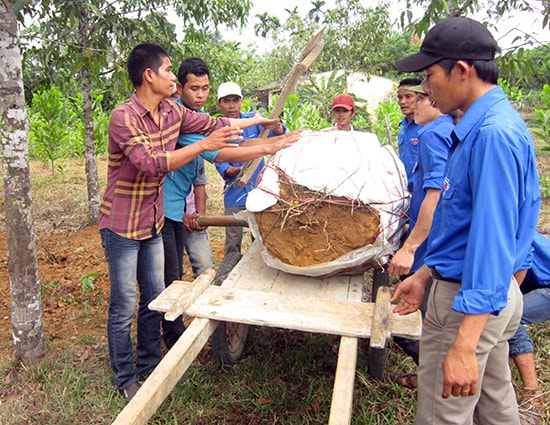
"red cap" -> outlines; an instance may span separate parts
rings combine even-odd
[[[335,96],[332,103],[332,110],[336,109],[334,108],[340,107],[344,108],[347,110],[351,110],[355,109],[355,104],[353,99],[350,95],[346,94],[341,94],[336,96]]]

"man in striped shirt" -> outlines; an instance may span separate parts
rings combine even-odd
[[[115,385],[126,400],[130,400],[140,387],[138,377],[150,374],[161,359],[160,332],[161,313],[149,310],[147,305],[164,290],[164,259],[161,232],[164,221],[164,202],[163,183],[166,174],[184,165],[203,152],[217,150],[225,161],[237,157],[247,160],[263,154],[271,154],[295,141],[298,135],[287,137],[269,145],[244,148],[232,143],[241,139],[242,128],[258,124],[269,127],[280,124],[278,120],[255,118],[244,120],[211,117],[205,114],[195,113],[169,100],[174,90],[176,80],[168,54],[159,46],[147,43],[136,46],[130,54],[127,65],[130,78],[136,92],[113,112],[109,126],[109,158],[107,183],[100,211],[99,227],[109,270],[110,286],[110,299],[108,323],[108,339],[111,365]],[[178,150],[174,150],[178,137],[182,133],[197,133],[209,135],[202,140]],[[136,365],[133,362],[133,351],[130,332],[137,299],[136,280],[140,291],[137,325]]]

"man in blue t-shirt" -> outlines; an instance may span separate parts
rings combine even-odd
[[[394,311],[404,315],[418,309],[423,299],[425,285],[432,282],[420,345],[416,425],[448,423],[450,417],[456,424],[519,424],[518,407],[508,362],[508,339],[516,332],[521,316],[521,292],[512,274],[520,268],[530,249],[538,219],[540,204],[539,180],[533,141],[524,122],[507,99],[503,90],[497,86],[498,70],[494,60],[498,47],[491,33],[481,23],[465,17],[455,17],[441,21],[428,32],[418,53],[395,62],[401,72],[424,71],[426,79],[423,85],[435,105],[445,114],[459,109],[465,113],[451,134],[452,143],[446,168],[441,196],[435,211],[424,265],[414,274],[399,284],[392,299],[399,302]]]
[[[398,133],[398,145],[399,157],[404,165],[408,182],[408,186],[409,192],[413,193],[413,169],[418,160],[418,132],[422,125],[417,123],[414,118],[414,107],[418,98],[418,93],[408,89],[411,87],[421,85],[421,80],[417,78],[407,78],[400,81],[397,92],[398,104],[404,117],[400,124],[400,129]]]
[[[234,141],[240,146],[224,151],[205,151],[185,165],[166,175],[164,183],[164,204],[165,222],[162,232],[165,262],[165,286],[169,285],[175,280],[181,279],[183,272],[183,264],[184,246],[191,258],[194,275],[213,265],[210,248],[205,230],[197,224],[198,215],[204,215],[206,206],[206,197],[203,159],[212,163],[216,161],[245,161],[267,154],[271,154],[297,140],[300,134],[291,134],[268,142],[264,139],[244,141],[242,137]],[[194,111],[200,112],[208,96],[209,90],[209,67],[199,58],[187,58],[180,66],[178,72],[177,97],[175,101]],[[184,331],[183,322],[181,316],[174,321],[162,320],[163,338],[167,347],[171,348]],[[186,146],[194,145],[206,136],[198,134],[181,134],[176,149]],[[187,208],[186,200],[193,188],[196,192],[194,197],[196,204],[192,211]],[[273,124],[278,127],[280,123],[278,121]],[[244,121],[236,120],[236,125]]]
[[[224,215],[232,215],[245,210],[247,195],[256,185],[257,179],[264,164],[263,159],[247,183],[245,187],[240,187],[235,184],[236,180],[243,168],[246,162],[232,162],[216,163],[215,165],[218,172],[225,181],[224,196]],[[217,105],[224,117],[231,118],[247,118],[255,116],[255,112],[245,113],[241,112],[242,102],[242,92],[240,86],[233,82],[225,82],[220,85],[218,89],[218,101]],[[239,226],[227,226],[225,230],[225,236],[224,255],[233,252],[241,253],[241,246],[243,234],[243,229]],[[263,126],[253,126],[244,130],[243,137],[245,140],[258,138],[263,130]],[[269,132],[268,137],[272,137],[285,134],[286,128],[282,123],[279,127],[275,128]]]

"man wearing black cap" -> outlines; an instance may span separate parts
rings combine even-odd
[[[433,281],[421,338],[418,401],[416,424],[519,424],[517,405],[508,364],[508,339],[515,333],[521,315],[522,303],[518,286],[512,277],[528,254],[537,223],[540,203],[539,183],[533,143],[525,124],[507,100],[504,91],[496,85],[498,73],[494,60],[498,47],[490,32],[480,23],[464,17],[456,17],[442,21],[429,31],[418,53],[395,63],[400,72],[425,71],[424,87],[437,107],[445,114],[458,109],[465,113],[451,135],[452,143],[444,178],[441,197],[435,212],[424,266],[398,286],[392,300],[400,300],[395,312],[406,314],[416,310],[422,300],[425,285]]]

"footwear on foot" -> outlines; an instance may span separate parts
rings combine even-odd
[[[129,402],[135,395],[141,386],[141,384],[137,381],[134,382],[127,387],[123,389],[118,389],[119,393],[123,396],[125,400]]]
[[[416,374],[402,374],[404,375],[399,375],[394,378],[394,381],[401,386],[407,388],[412,389],[416,389],[418,386],[418,378]]]

